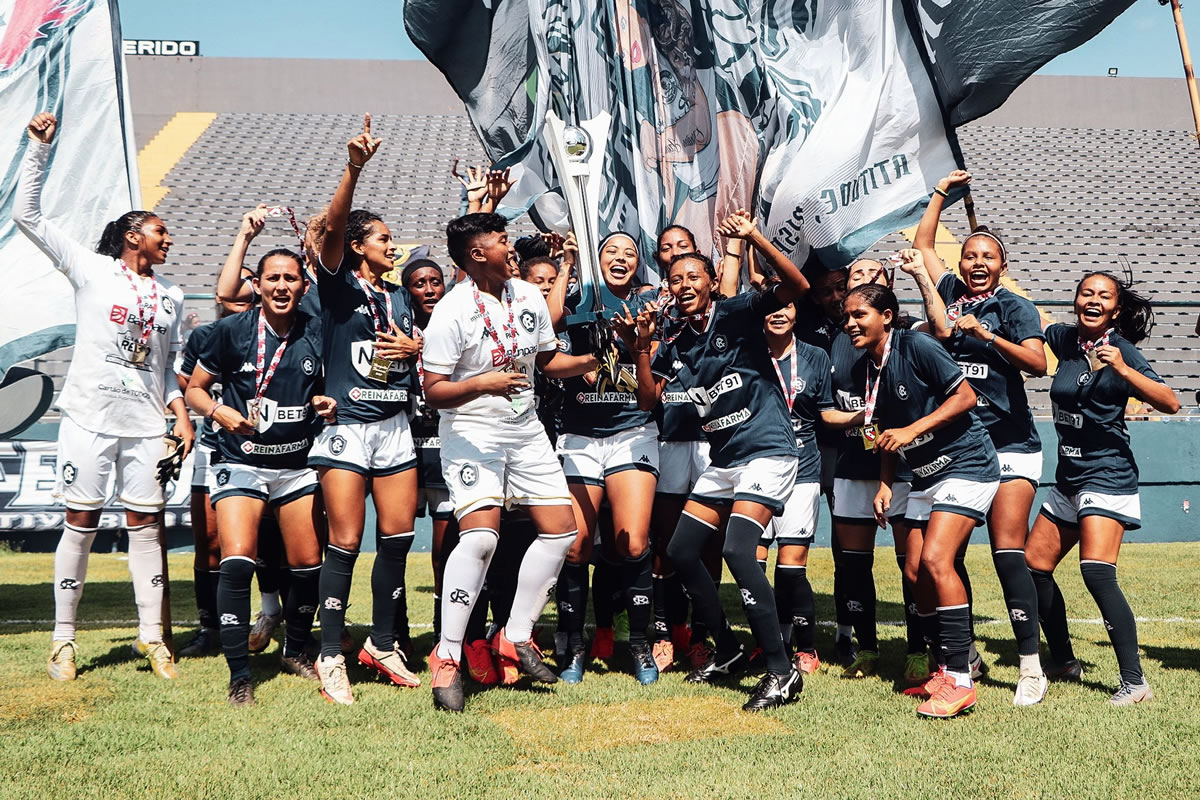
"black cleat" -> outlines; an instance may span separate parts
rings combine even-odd
[[[510,641],[506,635],[506,630],[502,629],[495,637],[493,647],[500,656],[508,659],[516,665],[520,671],[538,681],[550,684],[557,683],[559,678],[543,661],[541,652],[533,639],[518,643]]]
[[[847,636],[837,636],[835,640],[836,661],[842,668],[847,668],[853,664],[857,655],[853,640]]]
[[[463,712],[465,705],[464,688],[461,668],[459,663],[451,659],[438,657],[436,644],[429,658],[433,700],[435,708],[452,712]]]
[[[689,683],[710,683],[719,678],[738,674],[746,669],[749,661],[743,646],[739,645],[738,649],[732,653],[725,653],[713,652],[703,665],[694,669],[686,676],[685,681]]]
[[[237,708],[246,708],[255,705],[253,685],[249,678],[244,677],[231,680],[227,699],[230,706]]]
[[[751,693],[749,699],[743,706],[743,710],[752,712],[767,710],[781,706],[796,700],[803,687],[803,679],[798,670],[793,667],[787,675],[780,675],[767,671]]]

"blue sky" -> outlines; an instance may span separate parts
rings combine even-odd
[[[124,38],[199,40],[203,56],[338,58],[422,58],[404,32],[401,0],[378,0],[361,7],[315,0],[120,0]],[[1118,67],[1123,77],[1182,77],[1182,66],[1170,9],[1160,6],[1156,0],[1137,0],[1134,6],[1091,42],[1054,60],[1041,71],[1045,74],[1074,75],[1104,75],[1110,67]],[[1200,48],[1200,3],[1190,15],[1185,7],[1185,21],[1192,24],[1192,41]]]

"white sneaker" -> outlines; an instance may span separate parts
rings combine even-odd
[[[1154,695],[1148,684],[1144,681],[1140,684],[1131,684],[1122,682],[1117,692],[1112,695],[1109,702],[1114,706],[1129,706],[1153,699]]]
[[[354,700],[346,670],[345,659],[341,654],[330,657],[322,657],[316,661],[315,667],[320,683],[320,693],[331,702],[347,705],[353,704]]]
[[[68,681],[75,680],[77,675],[76,660],[76,646],[74,640],[54,641],[47,665],[49,676],[55,681]]]
[[[1018,680],[1013,701],[1014,706],[1031,706],[1040,703],[1046,696],[1049,683],[1048,679],[1043,673],[1031,674],[1022,673]]]

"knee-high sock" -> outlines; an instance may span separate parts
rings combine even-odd
[[[470,616],[484,583],[488,567],[497,546],[498,532],[488,528],[474,528],[461,532],[458,543],[447,558],[444,571],[442,597],[442,625],[441,638],[437,647],[438,657],[461,661],[463,644]]]
[[[845,575],[843,586],[843,596],[850,621],[856,632],[860,649],[877,652],[878,646],[876,623],[876,595],[873,577],[874,552],[844,549],[841,553],[841,561]]]
[[[414,538],[414,531],[388,535],[378,534],[377,539],[377,552],[371,576],[373,618],[370,636],[375,647],[389,653],[394,647],[395,641],[394,637],[397,605],[405,590],[405,573],[407,556]]]
[[[967,599],[969,627],[972,644],[975,640],[973,606],[973,596],[972,587],[967,569],[965,565],[965,556],[957,556],[954,561],[954,568],[959,577],[962,582],[967,595]]]
[[[276,519],[270,514],[264,514],[259,528],[258,545],[258,554],[255,571],[260,595],[261,611],[272,616],[283,613],[281,595],[285,594],[284,577],[287,571],[283,568],[284,554],[282,535]]]
[[[138,610],[139,626],[138,638],[143,642],[162,642],[163,567],[162,548],[159,538],[160,525],[157,521],[151,524],[128,528],[129,540],[128,565],[133,582],[135,598]]]
[[[250,677],[248,641],[250,626],[250,583],[255,571],[255,563],[253,559],[243,556],[229,556],[221,560],[217,596],[217,606],[220,623],[220,636],[223,650],[230,672],[231,680]]]
[[[539,534],[537,538],[529,547],[522,560],[511,612],[505,626],[505,634],[509,641],[520,643],[530,639],[534,627],[546,604],[554,593],[556,581],[577,532],[572,531],[566,534],[550,535]]]
[[[335,657],[340,653],[341,637],[345,624],[346,611],[354,567],[359,552],[346,550],[331,544],[327,548],[325,560],[320,573],[318,595],[320,599],[319,614],[321,629],[321,657]]]
[[[904,576],[906,561],[906,555],[899,552],[896,556],[896,560],[901,572],[902,594],[905,610],[907,653],[921,653],[925,651],[926,646],[916,602],[914,588]]]
[[[674,565],[692,603],[693,611],[693,643],[702,641],[703,631],[711,632],[716,639],[717,649],[724,653],[734,651],[739,645],[731,630],[721,607],[717,588],[702,559],[705,545],[718,529],[684,511],[668,546],[667,556]],[[750,557],[753,564],[753,549]],[[757,572],[757,564],[752,567]]]
[[[797,650],[812,650],[812,607],[805,607],[804,589],[807,585],[808,604],[811,605],[811,585],[808,584],[806,567],[785,565],[777,563],[775,573],[775,592],[777,611],[781,635],[786,645],[790,645],[795,639]]]
[[[1025,561],[1024,550],[1002,549],[994,551],[992,557],[1002,590],[1020,655],[1026,656],[1038,654],[1039,634],[1037,619],[1037,591]]]
[[[85,583],[90,549],[97,533],[97,528],[84,528],[66,525],[55,552],[54,563],[54,580],[55,624],[53,635],[55,641],[75,640],[77,609]]]
[[[583,630],[586,612],[588,593],[588,568],[586,564],[565,563],[560,572],[560,578],[556,588],[558,620],[559,630],[566,633],[568,637],[568,652],[576,652],[583,649]]]
[[[758,645],[762,649],[767,670],[777,674],[788,674],[791,666],[779,629],[774,593],[766,576],[759,567],[755,558],[756,547],[764,532],[763,526],[753,519],[738,513],[732,513],[728,522],[723,556],[741,592],[745,614]]]
[[[522,559],[537,535],[536,529],[530,519],[513,515],[502,516],[500,539],[489,570],[485,588],[491,609],[493,621],[498,625],[503,623],[511,614]]]
[[[954,674],[960,685],[970,686],[970,668],[969,664],[971,639],[968,605],[964,604],[958,606],[938,607],[936,612],[940,638],[940,644],[947,671]]]
[[[852,629],[852,619],[846,604],[846,584],[845,568],[839,569],[842,559],[842,548],[840,542],[835,532],[831,538],[831,547],[834,560],[834,570],[833,593],[837,636],[850,636]]]
[[[216,594],[220,570],[214,570],[194,568],[194,589],[199,621],[203,628],[218,628],[218,616],[216,608]]]
[[[1117,581],[1117,565],[1109,563],[1091,560],[1082,560],[1080,566],[1084,582],[1100,610],[1117,658],[1122,682],[1140,685],[1144,680],[1138,649],[1137,629],[1134,615]]]
[[[918,615],[923,633],[923,637],[928,647],[930,655],[939,666],[946,667],[945,656],[942,648],[940,624],[937,611],[926,613],[919,613]]]
[[[624,559],[621,568],[625,603],[628,613],[630,630],[629,639],[631,644],[644,644],[647,639],[647,633],[653,614],[653,594],[652,561],[651,553],[647,550],[640,557]]]
[[[679,575],[672,571],[664,577],[664,591],[666,595],[666,605],[667,621],[669,626],[684,625],[688,620],[688,601]]]
[[[615,598],[620,594],[620,573],[618,567],[600,555],[595,560],[592,575],[592,601],[596,628],[612,628],[614,614],[616,610]]]
[[[295,568],[290,568],[290,580],[284,606],[285,630],[284,655],[296,655],[302,652],[310,637],[317,605],[318,591],[321,568],[319,564],[314,566]]]
[[[490,581],[486,573],[484,580],[472,609],[464,636],[464,641],[470,643],[486,638],[488,613],[491,594]],[[493,555],[492,564],[495,560],[495,555]],[[489,565],[488,574],[492,571]]]
[[[1065,600],[1054,578],[1053,573],[1030,569],[1030,573],[1036,589],[1038,602],[1038,617],[1046,638],[1052,661],[1061,665],[1076,658],[1070,639],[1065,606]]]
[[[653,637],[655,642],[670,640],[670,623],[668,623],[666,578],[658,574],[652,574],[653,600]]]

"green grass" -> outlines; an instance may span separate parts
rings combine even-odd
[[[220,656],[182,661],[178,682],[161,682],[128,653],[133,625],[134,612],[125,564],[119,555],[93,555],[82,609],[80,676],[76,683],[54,684],[45,674],[49,624],[13,624],[14,620],[52,619],[51,555],[0,554],[0,797],[191,798],[528,797],[869,797],[976,798],[1194,796],[1200,768],[1200,595],[1194,590],[1200,550],[1196,544],[1129,544],[1122,553],[1121,580],[1140,623],[1145,670],[1158,698],[1147,706],[1113,710],[1106,702],[1115,682],[1116,663],[1102,625],[1073,621],[1076,651],[1088,670],[1083,685],[1054,685],[1045,704],[1026,710],[1011,706],[1017,659],[987,549],[972,548],[968,557],[977,600],[979,646],[992,670],[981,683],[978,711],[949,723],[920,720],[893,680],[903,666],[903,628],[881,625],[881,678],[849,683],[831,672],[811,676],[798,703],[770,714],[748,715],[738,709],[753,681],[723,688],[686,686],[677,672],[644,689],[622,670],[591,672],[580,686],[497,688],[469,695],[466,715],[435,714],[427,689],[405,690],[371,681],[361,669],[351,669],[357,703],[339,708],[322,701],[313,685],[277,672],[277,646],[252,659],[258,705],[238,712],[225,706],[227,672]],[[881,620],[900,620],[898,573],[889,550],[879,549],[876,561]],[[409,559],[410,615],[415,625],[431,616],[431,573],[426,555]],[[1072,618],[1094,619],[1098,613],[1070,561],[1059,574]],[[189,556],[171,556],[175,617],[193,618]],[[821,549],[809,565],[822,619],[830,620],[831,560]],[[361,623],[369,613],[369,556],[358,563],[350,616]],[[416,627],[418,649],[426,654],[432,644],[428,627]],[[817,642],[823,654],[831,649],[830,628],[824,627]],[[176,641],[184,642],[193,629],[177,624]]]

